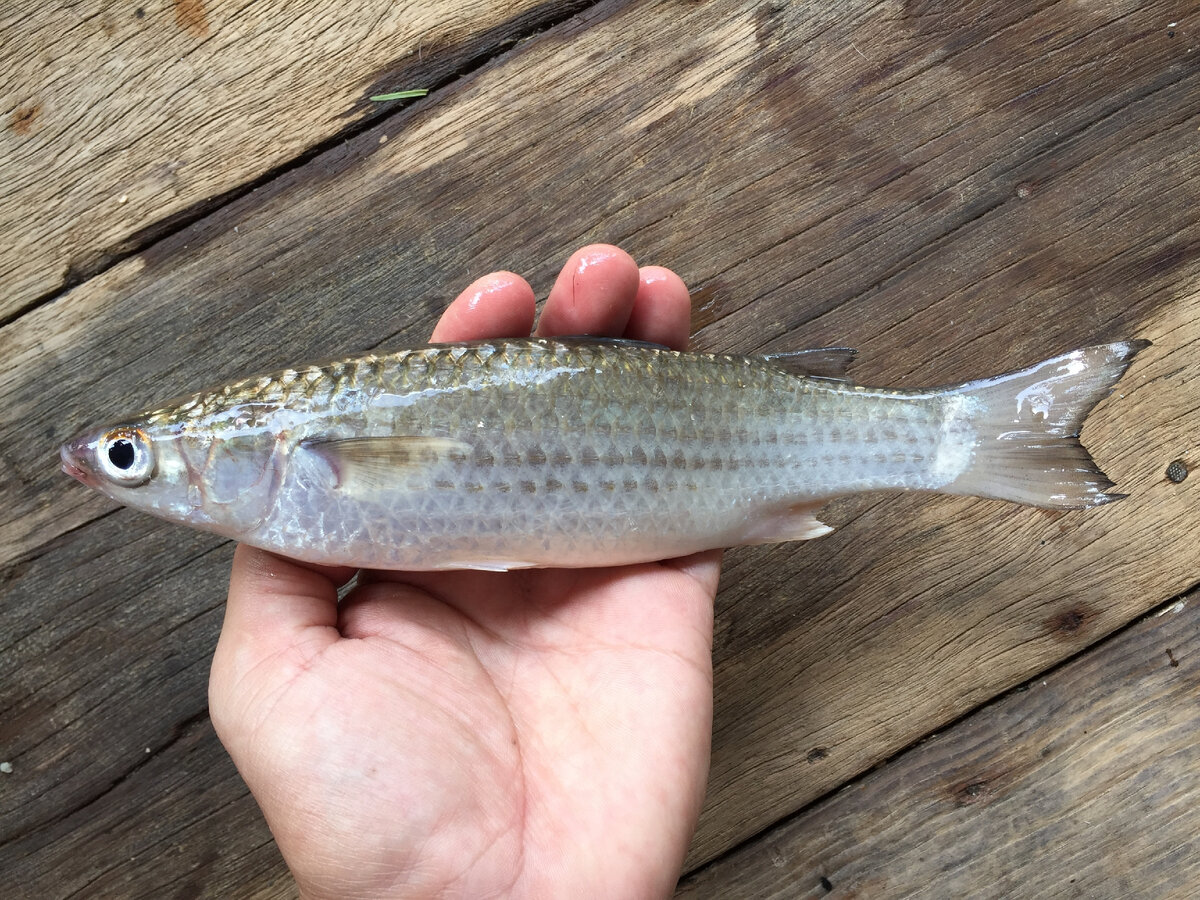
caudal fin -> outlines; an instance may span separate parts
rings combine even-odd
[[[965,384],[953,390],[971,401],[964,405],[979,438],[970,467],[946,488],[947,492],[1004,499],[1037,506],[1073,508],[1095,506],[1125,497],[1109,490],[1114,486],[1077,439],[1084,420],[1092,408],[1111,391],[1136,354],[1150,344],[1146,340],[1135,340],[1085,348],[1043,362],[1030,368],[994,378]]]

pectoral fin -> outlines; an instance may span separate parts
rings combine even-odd
[[[301,447],[322,457],[332,470],[338,489],[348,492],[375,491],[392,486],[416,470],[447,460],[465,459],[473,451],[469,444],[449,438],[401,435],[396,436],[331,439],[314,438],[303,441]]]
[[[815,513],[823,506],[824,502],[809,502],[786,507],[766,516],[750,524],[743,534],[739,544],[744,545],[766,544],[814,539],[832,532],[833,528],[818,520]]]

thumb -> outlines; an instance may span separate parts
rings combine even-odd
[[[317,567],[291,560],[242,544],[235,551],[224,621],[213,664],[213,686],[237,684],[248,673],[266,667],[268,671],[282,667],[305,666],[312,656],[339,639],[337,628],[338,604],[337,588],[353,576],[355,569],[340,567]]]

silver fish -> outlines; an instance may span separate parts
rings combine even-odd
[[[896,488],[981,496],[1051,507],[1088,507],[1120,498],[1076,438],[1086,413],[1113,387],[1145,340],[1084,348],[1007,375],[939,389],[904,391],[862,387],[842,377],[853,351],[837,349],[755,356],[697,354],[615,339],[517,339],[440,345],[350,359],[243,380],[80,435],[61,447],[63,471],[125,505],[309,562],[393,569],[574,567],[644,562],[718,547],[809,539],[830,531],[815,515],[824,500],[853,492]]]

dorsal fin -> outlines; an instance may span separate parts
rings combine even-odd
[[[848,381],[847,370],[857,354],[857,349],[841,347],[830,347],[766,354],[764,359],[790,373],[801,376],[822,378],[840,381]]]
[[[607,336],[587,335],[564,335],[545,338],[547,340],[559,343],[582,344],[598,344],[617,345],[662,350],[671,350],[672,348],[662,344],[628,338]]]

